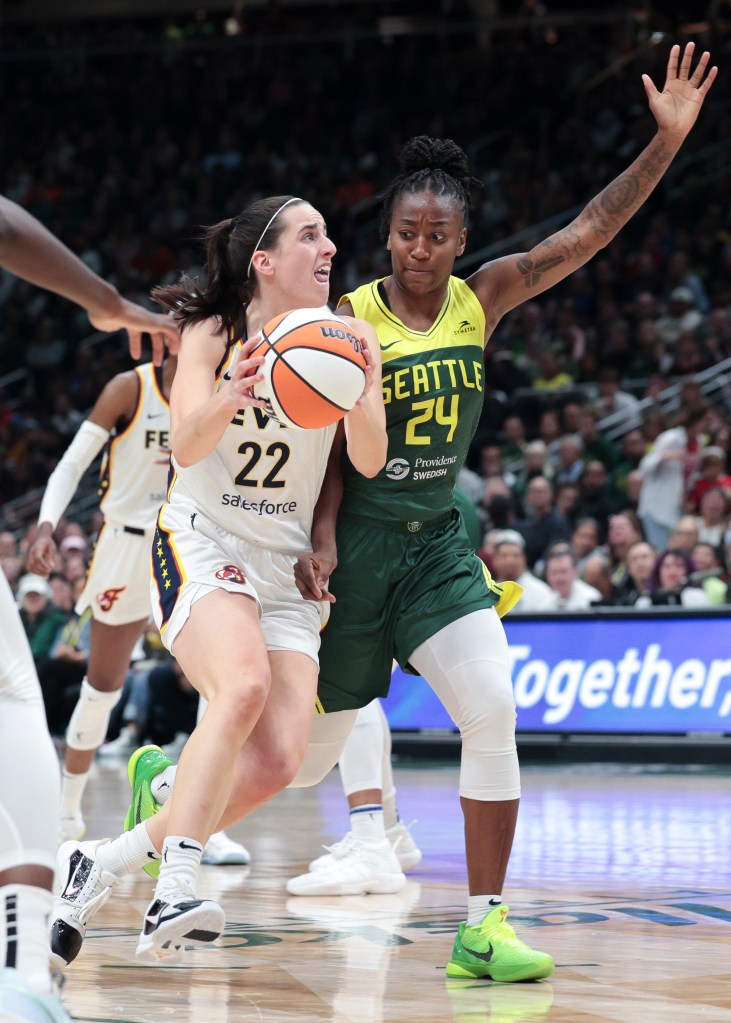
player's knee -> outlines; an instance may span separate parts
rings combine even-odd
[[[85,677],[82,681],[80,695],[71,717],[67,730],[67,743],[72,749],[84,751],[97,749],[105,739],[112,711],[122,697],[122,690],[104,691],[92,686]]]
[[[225,691],[212,695],[209,700],[209,712],[220,720],[222,728],[241,736],[242,743],[248,737],[254,724],[258,719],[265,705],[269,691],[269,677],[263,674],[247,680],[246,685],[236,686],[228,686]]]
[[[492,749],[496,747],[500,748],[514,741],[516,717],[515,701],[510,677],[507,671],[496,671],[494,664],[491,671],[486,671],[484,679],[477,679],[477,684],[472,686],[468,698],[462,701],[459,717],[456,723],[460,730],[463,742],[478,748]]]

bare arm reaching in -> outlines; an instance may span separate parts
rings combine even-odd
[[[0,266],[29,282],[69,299],[85,309],[92,325],[99,330],[111,332],[121,329],[128,331],[130,355],[135,359],[140,359],[142,334],[147,333],[151,338],[155,365],[161,365],[166,345],[173,354],[178,351],[179,333],[169,316],[152,312],[122,297],[114,286],[100,278],[28,212],[6,198],[0,195]]]

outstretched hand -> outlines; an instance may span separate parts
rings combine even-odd
[[[717,66],[713,66],[707,71],[710,54],[704,50],[695,69],[691,75],[691,67],[695,46],[694,42],[688,42],[680,60],[680,46],[676,44],[671,48],[663,91],[659,92],[648,75],[643,73],[642,78],[647,94],[651,111],[657,122],[659,129],[671,132],[683,138],[687,136],[696,120],[706,96],[717,74]]]
[[[114,309],[94,310],[88,309],[87,313],[92,324],[99,331],[112,332],[122,329],[127,331],[129,338],[129,349],[131,357],[138,361],[141,357],[142,334],[149,334],[152,344],[154,365],[160,366],[164,358],[166,349],[172,354],[178,354],[180,339],[179,329],[169,315],[152,312],[120,296],[119,300]]]

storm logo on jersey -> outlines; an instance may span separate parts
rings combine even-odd
[[[241,584],[246,584],[246,579],[244,575],[237,566],[231,564],[227,564],[215,572],[215,578],[224,581],[235,582]]]

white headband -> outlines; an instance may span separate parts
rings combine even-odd
[[[247,272],[247,279],[250,279],[253,260],[254,256],[259,249],[264,238],[267,232],[278,215],[290,204],[297,201],[303,201],[298,197],[292,197],[280,206],[274,213],[269,220],[261,234],[255,247],[248,265]]]

